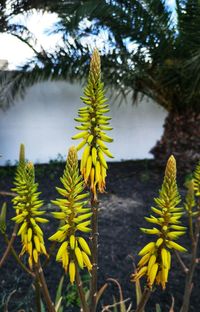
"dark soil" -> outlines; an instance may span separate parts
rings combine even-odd
[[[146,235],[142,234],[139,228],[147,225],[144,216],[150,214],[150,207],[153,203],[153,199],[158,193],[163,177],[164,168],[158,168],[152,160],[146,161],[130,161],[110,164],[107,182],[107,193],[101,196],[99,223],[99,288],[110,278],[117,279],[122,287],[124,299],[130,298],[126,305],[132,302],[134,310],[135,304],[135,288],[134,284],[130,283],[130,276],[133,271],[133,261],[138,262],[137,252],[150,240]],[[25,274],[15,261],[11,255],[0,271],[0,311],[7,311],[12,312],[23,311],[27,312],[32,311],[36,311],[34,299],[33,284],[32,279]],[[155,304],[160,304],[162,312],[168,312],[171,305],[172,295],[175,300],[175,311],[179,311],[182,299],[184,286],[184,274],[181,270],[175,257],[173,257],[172,266],[167,287],[165,292],[158,288],[153,293],[145,311],[150,312],[156,311]],[[54,208],[49,202],[57,197],[55,186],[60,186],[59,177],[63,174],[64,164],[55,162],[45,165],[36,165],[36,178],[40,186],[41,196],[45,201],[45,208],[49,212]],[[61,266],[52,259],[46,267],[45,272],[50,291],[54,299],[57,286],[60,278],[63,272]],[[197,267],[194,280],[194,287],[192,292],[190,312],[196,312],[200,311],[200,284],[199,280],[200,272],[200,268]],[[15,167],[0,168],[0,177],[1,175],[0,188],[1,191],[9,191],[12,186],[12,181]],[[113,295],[118,302],[119,298],[119,293],[116,286],[110,281],[109,285],[103,297],[99,306],[99,312],[102,306],[113,303]],[[58,226],[57,222],[53,220],[49,214],[50,222],[45,228],[45,234],[48,238]],[[64,291],[64,297],[63,301],[66,306],[66,299],[76,305],[76,293],[68,291],[68,295]],[[11,197],[7,196],[0,196],[1,204],[4,200],[8,202],[8,219],[13,215],[13,211],[11,203]],[[181,194],[184,195],[183,181],[185,177],[185,173],[181,172],[178,177],[178,183],[180,187]],[[0,240],[0,255],[2,255],[5,248],[5,244],[1,235]],[[189,238],[185,236],[182,242],[184,246],[189,247]],[[71,307],[66,307],[65,311],[80,311],[75,306]],[[7,232],[11,233],[13,225],[13,221],[9,221]],[[19,252],[20,248],[19,239],[17,239],[14,246]],[[184,255],[183,257],[187,264],[189,259],[189,255]],[[8,304],[8,310],[4,309],[6,301]]]

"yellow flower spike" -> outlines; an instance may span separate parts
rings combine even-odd
[[[43,234],[42,229],[38,226],[37,222],[41,222],[41,220],[49,221],[46,219],[36,217],[45,213],[45,211],[38,210],[43,206],[43,201],[39,200],[39,192],[37,191],[38,187],[37,183],[35,183],[35,179],[34,166],[32,162],[25,162],[25,152],[24,145],[20,145],[20,156],[15,178],[14,182],[15,186],[12,190],[18,195],[13,198],[13,206],[16,211],[16,217],[12,218],[12,220],[21,225],[17,235],[21,236],[22,248],[20,255],[23,255],[26,251],[29,255],[28,263],[31,269],[33,264],[37,262],[38,258],[41,253],[47,255],[46,250],[44,245]],[[43,244],[43,248],[41,248],[41,244]]]
[[[89,193],[83,193],[84,187],[84,182],[81,175],[79,173],[77,151],[75,147],[71,147],[69,150],[65,168],[63,176],[60,180],[64,188],[56,188],[59,193],[63,197],[52,201],[53,204],[59,207],[60,211],[58,212],[53,212],[52,215],[63,222],[56,232],[48,240],[58,241],[60,244],[55,260],[61,262],[65,271],[69,273],[71,283],[74,282],[76,274],[75,261],[79,268],[83,269],[85,262],[83,258],[82,252],[87,252],[89,256],[91,254],[90,249],[85,239],[81,237],[82,232],[91,232],[90,226],[92,213],[91,208],[87,207]],[[84,152],[86,156],[90,154],[90,147],[88,144],[85,148]],[[90,261],[88,256],[88,265],[86,265],[87,269],[91,269],[89,265]],[[88,161],[88,157],[85,157],[86,161]]]
[[[173,155],[171,155],[168,160],[167,163],[165,173],[165,178],[167,178],[172,181],[176,179],[176,161]]]
[[[110,158],[114,158],[112,154],[108,149],[105,143],[110,143],[114,140],[106,134],[105,131],[109,131],[113,129],[109,125],[110,117],[103,115],[110,111],[104,93],[105,93],[103,84],[101,81],[101,65],[99,51],[95,49],[91,58],[88,82],[84,90],[84,96],[81,98],[85,106],[79,109],[78,113],[79,117],[74,119],[82,125],[75,128],[82,131],[71,138],[75,139],[79,139],[83,138],[83,141],[78,145],[77,150],[80,150],[84,145],[85,147],[82,156],[80,170],[86,184],[90,187],[91,191],[94,195],[94,199],[97,200],[97,190],[102,193],[105,191],[106,183],[106,171],[108,167],[104,155]],[[100,169],[103,165],[104,170]]]
[[[158,197],[154,199],[156,206],[150,208],[155,215],[151,215],[150,217],[145,217],[145,220],[151,224],[157,226],[150,229],[142,228],[141,229],[143,233],[156,236],[156,240],[149,243],[138,253],[142,257],[138,264],[139,271],[134,276],[134,280],[136,280],[145,274],[148,283],[151,288],[155,282],[164,289],[168,280],[168,275],[171,264],[171,258],[170,249],[174,249],[185,253],[185,248],[175,242],[179,237],[185,234],[186,228],[181,225],[180,219],[183,214],[183,208],[177,207],[180,202],[180,196],[178,192],[176,181],[176,160],[172,155],[168,160],[166,167],[163,183]]]

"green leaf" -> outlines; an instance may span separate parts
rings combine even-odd
[[[161,309],[160,305],[158,304],[156,304],[156,312],[162,312]]]
[[[6,202],[4,202],[1,209],[0,218],[0,230],[3,235],[6,231],[6,218],[7,206]]]
[[[135,283],[136,291],[136,297],[137,307],[140,301],[141,301],[142,295],[141,287],[139,279],[138,280],[137,279]]]
[[[59,305],[61,305],[60,298],[62,298],[62,291],[64,279],[64,275],[63,275],[60,280],[58,286],[56,293],[55,304],[56,308],[59,302]],[[60,312],[61,312],[60,308],[59,308],[55,311]]]
[[[41,304],[41,312],[46,312],[45,306],[42,299],[40,300]]]

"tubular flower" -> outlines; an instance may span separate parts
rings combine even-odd
[[[33,164],[31,162],[27,163],[23,161],[19,163],[14,183],[16,187],[11,190],[16,191],[17,195],[13,200],[13,206],[16,211],[16,216],[11,219],[21,225],[17,234],[21,237],[22,244],[23,246],[20,255],[23,255],[26,251],[29,255],[28,261],[31,269],[32,269],[34,263],[37,264],[39,255],[43,254],[47,255],[46,249],[44,244],[43,233],[38,223],[45,223],[49,221],[41,216],[46,212],[38,209],[43,205],[43,201],[39,199],[38,185],[39,184],[35,183],[34,168]]]
[[[89,76],[87,85],[84,91],[84,97],[81,98],[86,106],[80,108],[78,113],[79,117],[74,120],[81,123],[81,125],[75,128],[82,131],[71,138],[73,139],[82,139],[81,143],[77,147],[77,151],[84,147],[81,162],[81,174],[83,175],[85,183],[89,185],[96,199],[96,187],[102,193],[105,189],[105,181],[107,169],[107,164],[105,158],[107,156],[113,159],[113,156],[105,144],[113,141],[113,139],[106,134],[105,131],[113,130],[109,125],[109,120],[112,118],[105,115],[104,114],[110,111],[104,93],[104,85],[101,81],[101,66],[99,53],[97,49],[95,49],[91,57]]]
[[[71,147],[69,151],[63,177],[60,179],[64,187],[65,188],[57,188],[58,193],[65,198],[53,200],[52,203],[58,206],[61,211],[52,213],[55,218],[61,220],[62,224],[56,233],[52,235],[49,239],[61,243],[60,247],[57,253],[56,260],[62,262],[63,268],[69,272],[70,282],[73,283],[75,279],[76,271],[76,267],[75,263],[77,263],[81,270],[85,266],[90,271],[92,267],[89,257],[92,254],[86,240],[82,237],[82,233],[86,233],[90,232],[90,225],[91,221],[90,218],[92,214],[90,208],[85,207],[88,203],[88,193],[82,193],[84,189],[84,182],[81,175],[79,175],[77,152],[75,147]]]
[[[164,180],[161,189],[159,193],[159,197],[154,199],[156,207],[150,207],[155,215],[145,218],[148,222],[154,225],[152,229],[141,228],[142,232],[148,234],[152,234],[157,236],[156,240],[147,244],[139,253],[141,257],[135,274],[133,274],[133,281],[139,280],[142,276],[146,276],[148,285],[151,289],[154,283],[161,284],[162,288],[165,289],[171,264],[171,255],[170,250],[173,249],[183,252],[187,250],[183,247],[175,242],[179,237],[185,234],[186,228],[181,225],[180,219],[183,214],[183,209],[176,206],[180,203],[180,196],[178,192],[176,181],[176,163],[175,159],[172,155],[168,160],[165,172]]]

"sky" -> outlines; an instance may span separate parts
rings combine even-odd
[[[53,49],[57,45],[62,43],[61,35],[57,34],[49,36],[48,37],[47,32],[58,20],[57,14],[41,13],[35,12],[25,17],[19,16],[11,21],[14,23],[18,22],[24,25],[28,28],[30,32],[32,32],[37,39],[38,44],[37,49],[41,44],[44,49],[46,49],[49,51]],[[0,36],[0,47],[1,45],[0,54],[0,59],[8,60],[9,65],[9,69],[13,69],[17,67],[15,66],[22,65],[25,61],[25,60],[29,59],[33,57],[34,53],[31,48],[30,48],[24,43],[17,38],[9,34],[1,33]]]
[[[57,46],[62,45],[62,41],[61,34],[54,34],[48,37],[47,33],[58,20],[57,14],[43,13],[37,12],[35,11],[25,17],[21,15],[12,20],[13,23],[18,22],[26,26],[29,30],[37,39],[37,43],[36,48],[40,48],[40,44],[46,51],[53,51]],[[9,65],[8,66],[9,69],[12,70],[26,62],[27,60],[32,58],[34,55],[33,51],[24,43],[15,37],[11,35],[4,33],[0,33],[0,47],[1,45],[0,54],[0,60],[7,60]],[[173,9],[175,6],[175,0],[167,0],[167,5]],[[106,39],[105,37],[105,33],[100,35],[101,37],[99,38],[98,43],[103,45],[103,41]],[[91,38],[90,42],[94,41]]]

